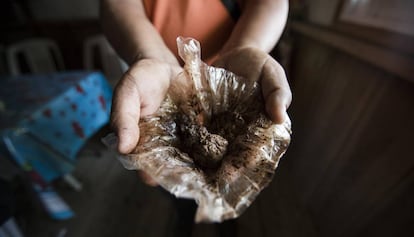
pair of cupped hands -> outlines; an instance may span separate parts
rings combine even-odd
[[[147,58],[136,61],[123,76],[116,86],[114,93],[111,115],[111,125],[117,135],[119,140],[117,149],[122,154],[127,154],[133,151],[137,144],[140,136],[139,123],[140,118],[155,113],[164,99],[168,89],[176,76],[184,69],[177,63],[170,63],[162,61],[158,59]],[[280,64],[267,53],[255,48],[247,47],[232,50],[218,57],[213,66],[223,68],[247,79],[259,82],[261,86],[266,111],[270,119],[275,123],[280,124],[284,122],[287,117],[286,111],[290,104],[292,96],[284,70]],[[156,182],[143,172],[139,172],[144,183],[153,186],[157,186]]]

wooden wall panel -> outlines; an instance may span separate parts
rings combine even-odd
[[[414,227],[404,223],[413,222],[413,216],[405,213],[399,214],[392,210],[405,210],[401,205],[413,207],[414,199],[406,198],[414,192],[412,174],[414,170],[414,154],[411,150],[414,146],[414,83],[402,80],[362,61],[318,42],[298,35],[293,58],[291,74],[294,82],[292,88],[294,97],[290,112],[292,119],[294,133],[291,146],[287,155],[288,164],[293,185],[300,194],[299,198],[310,212],[321,236],[357,236],[363,233],[376,233],[376,236],[388,236],[371,228],[392,230],[390,226],[374,226],[374,223],[392,223],[400,228],[398,233],[414,233]],[[404,201],[399,204],[398,199]]]
[[[393,194],[393,199],[388,199],[383,203],[377,204],[381,207],[380,210],[368,224],[364,226],[357,236],[359,237],[374,236],[391,236],[408,237],[414,236],[414,231],[412,226],[414,225],[414,204],[413,200],[414,194],[414,173],[412,170],[409,176],[403,178],[399,185],[392,190]]]

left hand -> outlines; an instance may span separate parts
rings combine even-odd
[[[238,75],[260,83],[262,90],[266,111],[273,122],[279,124],[283,123],[287,117],[287,111],[292,99],[292,95],[284,70],[281,65],[268,54],[258,49],[250,47],[243,47],[234,49],[219,56],[212,66],[224,68]]]

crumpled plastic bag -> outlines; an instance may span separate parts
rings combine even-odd
[[[286,150],[290,141],[290,120],[286,119],[285,123],[281,125],[273,124],[265,114],[264,103],[259,85],[220,68],[211,67],[201,61],[199,43],[195,39],[178,37],[177,42],[180,56],[185,62],[184,71],[173,81],[166,98],[159,109],[155,114],[141,119],[139,124],[141,137],[135,150],[130,154],[120,159],[126,168],[143,170],[164,188],[177,197],[194,199],[198,205],[195,222],[220,222],[227,219],[238,217],[253,201],[260,192],[271,181],[279,160]]]

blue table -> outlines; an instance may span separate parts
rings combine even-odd
[[[29,166],[35,170],[44,180],[48,182],[69,172],[73,169],[76,155],[87,139],[108,122],[111,104],[112,90],[102,73],[78,71],[43,75],[31,75],[15,77],[0,77],[0,134],[4,146],[15,161],[23,167]]]

